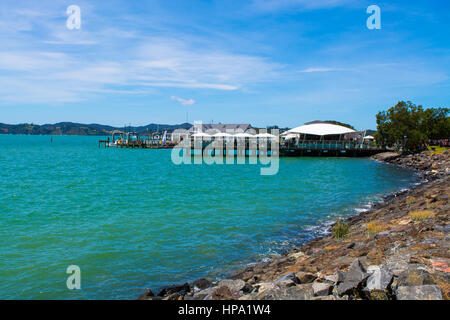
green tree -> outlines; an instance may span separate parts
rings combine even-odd
[[[403,150],[409,152],[417,152],[425,149],[429,139],[437,139],[448,138],[450,135],[450,121],[448,116],[449,108],[431,108],[424,110],[421,105],[417,106],[410,102],[401,101],[396,105],[390,108],[386,111],[379,112],[376,117],[377,121],[377,132],[375,135],[376,141],[384,147],[393,147],[398,150]]]
[[[424,111],[423,129],[428,137],[428,138],[433,140],[444,139],[450,138],[450,117],[448,117],[448,112],[449,114],[450,109],[446,108],[431,108]]]

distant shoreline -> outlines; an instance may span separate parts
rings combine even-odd
[[[176,124],[172,125],[166,124],[157,124],[153,123],[143,126],[121,126],[121,127],[98,124],[85,124],[69,122],[59,122],[61,123],[39,125],[35,124],[8,124],[0,123],[0,135],[10,134],[15,135],[51,135],[55,136],[62,135],[85,136],[109,136],[115,130],[136,132],[140,134],[141,133],[160,131],[182,129],[187,129],[192,127],[192,125],[188,123]]]

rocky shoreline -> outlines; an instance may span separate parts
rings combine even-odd
[[[365,299],[376,300],[450,300],[450,226],[448,220],[450,209],[449,197],[450,191],[450,158],[448,151],[440,154],[428,151],[413,155],[401,155],[397,153],[384,153],[373,156],[375,160],[418,170],[423,183],[410,190],[393,194],[382,203],[369,210],[332,225],[333,232],[328,236],[316,239],[306,244],[270,261],[246,268],[229,278],[216,282],[204,278],[178,286],[166,287],[156,295],[150,289],[140,296],[141,300],[345,300]]]

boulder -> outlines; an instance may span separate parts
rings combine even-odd
[[[187,283],[184,284],[180,286],[175,286],[167,287],[163,289],[159,292],[158,296],[164,297],[170,295],[174,293],[178,293],[182,295],[183,295],[189,292],[190,290],[190,285]]]
[[[341,283],[344,279],[345,274],[341,271],[338,271],[330,275],[325,276],[324,279],[334,284],[336,284]]]
[[[312,288],[314,296],[325,296],[329,295],[331,291],[333,286],[330,283],[320,282],[315,281],[312,286]]]
[[[393,272],[385,266],[370,266],[367,270],[368,273],[371,274],[368,278],[365,290],[369,292],[373,290],[387,290],[393,278]]]
[[[435,284],[432,276],[429,272],[425,270],[425,266],[417,265],[413,264],[408,266],[407,270],[406,270],[399,274],[397,281],[397,287],[404,286],[414,286],[431,285]]]
[[[257,292],[253,292],[242,296],[237,300],[256,300],[258,295],[258,293]]]
[[[194,301],[195,300],[208,300],[212,298],[212,294],[216,288],[211,287],[194,293],[192,297]]]
[[[293,253],[288,256],[290,258],[298,259],[298,258],[306,256],[305,255],[305,253],[304,253],[300,251],[300,252]]]
[[[284,288],[275,288],[267,290],[257,295],[257,298],[261,300],[311,300],[313,297],[312,284],[301,284],[296,286]]]
[[[233,300],[237,298],[231,291],[229,287],[225,286],[220,286],[213,291],[212,295],[212,299],[215,300]]]
[[[183,296],[177,292],[173,293],[163,298],[162,300],[182,300],[183,298]]]
[[[383,152],[385,153],[380,153],[373,156],[373,158],[379,161],[389,161],[393,160],[397,158],[401,155],[400,153],[392,152]]]
[[[295,275],[299,282],[300,283],[302,284],[311,283],[318,277],[312,273],[311,273],[300,271],[301,272],[297,272]]]
[[[421,286],[402,286],[398,287],[397,294],[397,300],[442,300],[442,292],[440,287],[436,285],[423,285]]]
[[[230,279],[226,279],[220,281],[217,286],[219,287],[223,287],[224,286],[228,288],[234,294],[238,293],[245,288],[246,284],[243,280],[239,279],[234,280]]]
[[[369,275],[366,273],[364,268],[360,262],[359,259],[355,259],[349,267],[347,272],[345,274],[343,282],[338,285],[337,290],[337,294],[342,295],[352,293],[362,285]]]
[[[255,286],[257,289],[258,293],[262,293],[264,292],[275,288],[275,284],[271,282],[263,282],[255,285]]]
[[[201,278],[196,280],[192,283],[192,285],[194,288],[194,290],[203,290],[208,288],[211,287],[212,283],[211,281],[205,278]]]
[[[296,276],[295,273],[291,272],[293,273],[288,273],[282,276],[275,281],[275,285],[279,286],[280,287],[288,287],[296,285],[299,281]]]
[[[148,289],[147,291],[140,296],[139,295],[138,300],[151,300],[151,298],[155,296],[153,292],[151,291],[153,290]]]

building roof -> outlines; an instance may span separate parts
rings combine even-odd
[[[286,132],[289,133],[305,134],[321,136],[330,135],[337,135],[356,132],[355,130],[345,127],[338,125],[326,123],[313,123],[294,128]]]
[[[195,125],[188,130],[191,132],[196,132],[200,130],[197,130],[201,127],[201,131],[204,132],[212,131],[225,133],[226,132],[232,133],[233,132],[245,132],[251,128],[251,124],[203,124],[200,126],[201,125]]]
[[[203,132],[199,132],[192,135],[194,137],[210,137],[212,136],[208,134]]]

